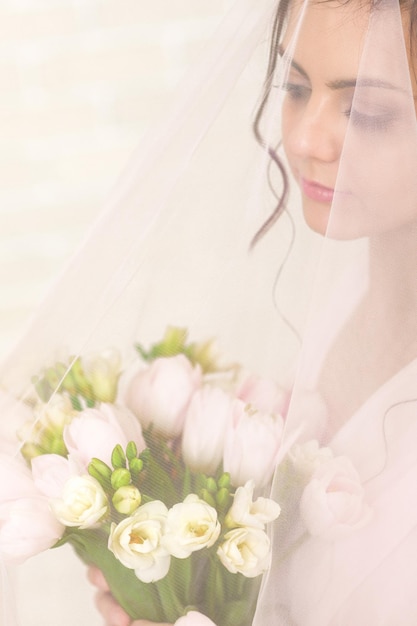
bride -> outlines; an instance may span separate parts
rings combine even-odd
[[[417,622],[417,509],[414,495],[417,483],[417,392],[417,128],[416,3],[407,0],[238,0],[194,73],[184,85],[166,123],[142,145],[95,228],[54,289],[16,349],[1,366],[1,395],[23,400],[1,408],[2,425],[11,428],[11,454],[21,454],[15,433],[22,410],[35,405],[33,389],[58,391],[75,355],[89,358],[112,346],[125,350],[121,356],[128,367],[136,357],[135,340],[147,349],[168,323],[188,330],[193,339],[216,336],[223,350],[259,376],[281,381],[287,375],[289,392],[280,390],[279,418],[284,427],[271,495],[282,508],[272,533],[272,558],[258,597],[254,626],[269,624],[296,626],[414,626]],[[235,146],[233,132],[241,134],[249,112],[244,108],[259,79],[254,52],[273,13],[275,17],[266,84],[255,126],[257,140]],[[108,626],[148,626],[143,620],[133,621],[115,602],[100,571],[91,569],[89,576],[98,589],[97,604]],[[0,556],[0,623],[8,625],[16,622]],[[16,544],[8,533],[8,502],[0,511],[0,538],[13,557]],[[275,210],[254,237],[249,256],[247,231],[256,232],[264,199],[269,208],[272,193]],[[191,609],[175,626],[214,626],[207,617]],[[22,515],[24,531],[18,526],[18,542],[27,540],[26,529],[37,530],[30,514]],[[19,508],[19,493],[4,474],[7,497]],[[205,570],[196,577],[195,588],[212,589]],[[30,447],[33,425],[18,432]],[[268,198],[264,198],[265,164],[270,165]],[[252,455],[245,450],[245,460],[262,459],[263,449]],[[71,580],[58,581],[65,595]],[[42,607],[46,619],[51,617],[47,602]],[[238,368],[225,367],[231,379]],[[106,557],[105,543],[96,553]]]
[[[326,532],[306,532],[306,522],[293,505],[287,513],[286,527],[291,528],[290,539],[282,540],[278,529],[275,539],[273,564],[260,595],[255,624],[294,624],[298,626],[407,625],[417,624],[417,508],[415,504],[417,419],[417,144],[415,105],[417,97],[417,68],[415,59],[417,6],[413,0],[360,2],[282,0],[278,7],[264,99],[258,117],[257,133],[262,142],[262,125],[270,126],[279,113],[275,103],[282,97],[281,133],[286,162],[268,141],[268,151],[282,174],[286,190],[290,175],[300,190],[304,220],[311,229],[325,238],[319,261],[320,274],[315,280],[287,420],[287,434],[303,443],[313,435],[337,457],[348,457],[360,479],[369,515],[349,530],[349,520],[344,520],[342,536]],[[112,599],[100,572],[90,570],[90,578],[99,589],[97,604],[108,626],[144,626],[150,622],[132,621]],[[337,516],[356,492],[349,478],[341,476],[336,488],[333,483],[319,497],[328,499],[328,517]],[[317,390],[326,405],[328,418],[326,424],[297,409],[298,398],[304,388]],[[176,624],[210,624],[208,619],[193,613]],[[260,234],[265,235],[283,210],[283,199]],[[278,474],[274,488],[278,494],[283,486]],[[283,79],[275,77],[280,68]]]

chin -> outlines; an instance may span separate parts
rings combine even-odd
[[[329,205],[313,202],[307,199],[303,201],[303,213],[305,222],[310,229],[319,234],[324,236],[327,232],[331,207]]]
[[[362,213],[357,214],[353,211],[351,206],[342,208],[339,203],[336,212],[333,207],[333,220],[331,217],[332,209],[332,205],[325,203],[316,202],[308,198],[303,199],[303,213],[305,222],[310,229],[318,234],[334,240],[345,241],[354,240],[370,236],[374,231],[379,229],[372,228],[365,221]]]

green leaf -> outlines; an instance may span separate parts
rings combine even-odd
[[[66,540],[71,543],[79,557],[87,564],[97,566],[103,573],[115,599],[133,619],[143,619],[158,622],[166,621],[166,617],[163,612],[156,584],[147,584],[142,582],[135,576],[134,571],[123,566],[106,547],[107,543],[107,536],[101,531],[82,530],[84,531],[72,531]]]

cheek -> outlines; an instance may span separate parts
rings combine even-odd
[[[281,120],[281,129],[282,145],[290,167],[292,169],[295,156],[292,147],[292,138],[297,126],[297,117],[292,107],[284,102],[282,109]]]
[[[364,210],[368,215],[372,215],[382,228],[400,226],[417,219],[417,153],[411,149],[408,141],[388,140],[384,141],[374,141],[372,147],[367,149],[365,143],[357,148],[357,154],[362,155],[359,161],[346,162],[340,169],[340,178],[349,181],[350,190],[359,201]]]

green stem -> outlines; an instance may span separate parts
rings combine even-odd
[[[170,571],[170,574],[155,584],[158,594],[162,612],[164,616],[164,620],[173,623],[180,617],[184,615],[185,609],[176,592],[177,587],[183,588],[184,584],[182,577],[179,578],[172,576]]]

